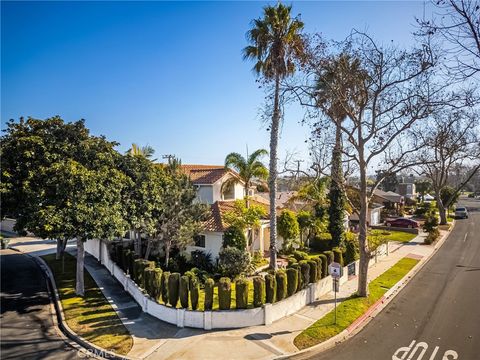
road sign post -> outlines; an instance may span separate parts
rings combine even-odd
[[[329,265],[328,270],[330,275],[331,275],[333,282],[334,299],[335,313],[335,325],[337,322],[337,292],[339,292],[339,289],[340,285],[339,280],[343,274],[343,269],[340,263],[333,262]]]

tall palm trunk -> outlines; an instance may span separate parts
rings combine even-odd
[[[276,206],[277,178],[277,154],[279,131],[280,115],[279,102],[280,80],[279,74],[277,75],[275,81],[274,107],[273,110],[270,139],[270,157],[269,172],[270,204],[270,268],[277,270],[277,229]]]
[[[76,294],[82,297],[84,296],[84,261],[85,255],[84,242],[82,238],[78,237],[77,240],[77,250],[76,273]]]

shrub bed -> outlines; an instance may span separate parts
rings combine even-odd
[[[260,276],[257,276],[253,278],[254,291],[254,301],[253,303],[254,307],[259,307],[265,304],[266,293],[265,286],[265,282],[264,278]]]
[[[247,279],[241,278],[237,280],[236,280],[235,284],[236,306],[237,309],[246,309],[248,305],[248,294],[249,282]]]
[[[276,280],[275,275],[270,274],[266,274],[268,275],[265,275],[266,298],[266,303],[274,303],[276,299]]]
[[[290,296],[294,294],[297,290],[298,286],[298,273],[297,269],[293,268],[289,268],[286,270],[287,280],[287,295]]]
[[[276,281],[276,301],[279,301],[287,297],[287,276],[284,270],[278,270],[276,274],[275,273]]]
[[[223,277],[219,280],[218,287],[218,293],[219,309],[222,310],[229,310],[231,306],[231,282],[230,278],[224,277]]]

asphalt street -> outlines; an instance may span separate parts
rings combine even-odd
[[[299,359],[360,360],[457,360],[480,360],[480,200],[462,198],[459,203],[467,206],[470,212],[469,219],[458,220],[454,229],[442,247],[395,298],[362,330],[350,339],[326,351],[318,353],[312,351],[293,358]]]
[[[0,322],[1,338],[0,355],[1,359],[78,359],[77,352],[63,341],[54,328],[50,308],[50,302],[46,283],[41,271],[33,260],[25,255],[8,249],[0,251],[1,275],[1,309]]]

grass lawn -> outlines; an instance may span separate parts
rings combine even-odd
[[[358,297],[354,295],[347,299],[337,306],[337,324],[334,324],[334,311],[332,311],[316,322],[297,336],[294,340],[294,344],[300,349],[304,349],[322,342],[340,333],[355,321],[359,317],[394,285],[400,280],[417,264],[418,260],[407,258],[403,258],[392,267],[369,284],[369,296],[366,298]]]
[[[87,340],[101,347],[115,352],[119,354],[127,354],[133,346],[133,340],[125,327],[102,293],[93,279],[87,271],[85,271],[85,294],[84,298],[80,297],[75,294],[75,282],[76,258],[66,253],[65,256],[65,273],[62,273],[62,264],[61,260],[55,260],[55,254],[47,255],[42,257],[48,264],[54,275],[66,321],[69,327],[75,332]]]
[[[384,236],[390,241],[405,242],[409,242],[414,239],[417,235],[418,234],[414,234],[406,232],[400,231],[389,230],[387,231],[391,234]]]

